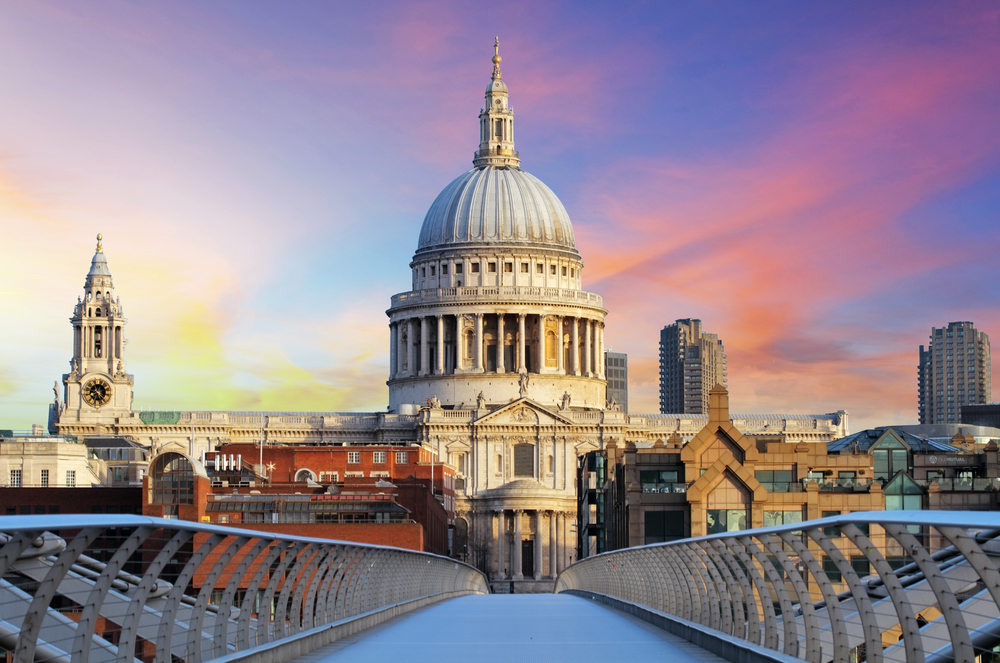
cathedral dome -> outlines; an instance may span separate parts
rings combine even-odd
[[[561,201],[543,182],[519,168],[500,166],[483,166],[469,171],[458,177],[441,192],[431,206],[422,224],[417,252],[470,245],[518,245],[547,246],[576,252],[575,240],[569,216]]]

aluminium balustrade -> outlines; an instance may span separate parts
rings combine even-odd
[[[437,555],[382,546],[301,537],[150,517],[49,515],[0,517],[0,643],[18,663],[46,662],[59,663],[200,663],[221,657],[250,659],[264,650],[269,661],[289,660],[346,634],[435,601],[473,593],[489,593],[485,576],[469,565]]]
[[[1000,514],[993,512],[911,511],[860,512],[794,524],[730,532],[604,553],[578,561],[564,570],[557,580],[556,591],[596,597],[600,595],[652,610],[649,615],[723,643],[735,639],[813,663],[858,661],[970,662],[1000,644]]]

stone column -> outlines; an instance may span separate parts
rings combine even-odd
[[[525,364],[525,321],[526,315],[522,312],[518,317],[518,372],[527,372]]]
[[[571,366],[572,374],[577,376],[581,374],[580,368],[579,341],[579,318],[575,317],[574,316],[572,326]]]
[[[419,375],[423,376],[431,373],[429,362],[429,328],[428,321],[426,316],[420,316],[421,339],[420,352],[420,368]]]
[[[414,376],[417,374],[415,369],[416,361],[416,354],[414,341],[415,329],[414,320],[411,318],[407,320],[407,345],[406,349],[407,353],[407,376]]]
[[[595,327],[598,341],[597,346],[598,376],[601,379],[605,379],[605,364],[603,338],[603,322],[596,322]]]
[[[545,316],[539,314],[537,317],[537,328],[536,349],[538,372],[540,374],[544,372],[545,362]]]
[[[555,579],[558,574],[557,567],[557,538],[556,534],[557,530],[556,515],[556,511],[549,511],[549,573],[550,577]]]
[[[505,373],[506,371],[504,356],[504,313],[497,313],[497,354],[496,371],[498,374]]]
[[[496,552],[497,566],[496,579],[501,580],[505,577],[504,573],[503,544],[505,536],[505,529],[504,514],[503,510],[496,511],[497,527]]]
[[[585,331],[585,346],[583,368],[584,375],[592,378],[592,354],[593,350],[592,323],[591,319],[584,319]]]
[[[522,553],[521,530],[521,520],[523,511],[517,508],[514,512],[514,535],[513,548],[514,566],[512,578],[516,580],[523,580],[522,567]]]
[[[563,327],[562,323],[563,319],[562,316],[556,316],[556,335],[557,373],[564,374],[564,363],[563,332],[562,331]]]
[[[534,527],[535,531],[534,540],[534,579],[539,581],[542,577],[542,546],[543,540],[541,527],[542,521],[541,510],[535,510],[535,522]]]
[[[395,378],[397,374],[398,360],[398,348],[397,327],[396,323],[390,322],[389,326],[390,330],[390,370],[389,379],[391,380]]]
[[[564,522],[564,517],[561,511],[555,514],[557,545],[556,543],[557,573],[562,571],[564,567],[564,560],[563,549],[565,545]]]
[[[437,315],[437,364],[436,373],[439,375],[443,375],[445,371],[445,340],[444,319],[444,315]]]
[[[479,373],[484,373],[483,342],[483,314],[481,313],[476,314],[475,339],[476,346],[475,351],[475,371]]]

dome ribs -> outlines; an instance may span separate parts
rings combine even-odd
[[[447,186],[435,200],[425,218],[419,237],[418,252],[435,247],[482,243],[537,244],[576,251],[575,240],[569,216],[559,199],[545,184],[529,173],[519,169],[486,167],[474,169],[462,174]]]

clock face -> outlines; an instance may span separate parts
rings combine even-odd
[[[104,405],[110,400],[112,391],[111,384],[100,378],[96,378],[87,383],[83,388],[83,397],[85,401],[93,407],[98,408]]]

